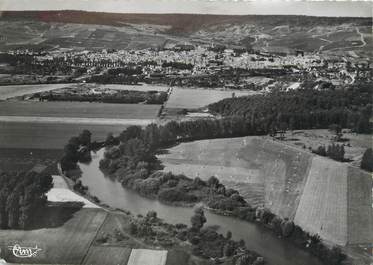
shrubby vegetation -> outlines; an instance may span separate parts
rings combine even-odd
[[[224,263],[222,262],[231,261],[227,264],[242,265],[264,264],[264,259],[255,253],[247,250],[244,241],[234,241],[231,239],[232,235],[229,231],[225,237],[221,234],[217,233],[212,227],[203,227],[206,220],[203,209],[201,208],[195,208],[194,214],[191,218],[191,227],[179,232],[177,236],[182,240],[188,240],[193,246],[192,250],[193,254],[206,258],[212,258],[217,262]],[[260,261],[263,263],[258,263]]]
[[[112,94],[71,94],[67,93],[61,94],[57,93],[53,93],[53,91],[42,93],[38,93],[34,94],[34,97],[42,101],[64,101],[95,102],[111,103],[134,104],[140,103],[151,104],[163,104],[167,99],[167,92],[149,91],[134,91],[122,90]]]
[[[113,231],[104,232],[97,237],[96,243],[101,244],[124,244],[132,246],[134,248],[144,247],[143,242],[148,246],[160,247],[161,246],[170,250],[180,250],[186,260],[191,256],[198,256],[198,260],[203,261],[201,264],[252,265],[264,264],[264,259],[257,254],[246,249],[244,240],[236,241],[232,240],[232,233],[228,231],[226,235],[218,234],[216,227],[205,227],[206,219],[202,208],[196,208],[192,217],[190,226],[183,224],[169,224],[158,218],[156,211],[149,211],[145,216],[141,215],[134,216],[130,213],[127,213],[116,220],[122,220],[122,229],[113,229]],[[243,259],[246,263],[240,263]]]
[[[169,67],[174,68],[180,70],[192,70],[194,67],[194,65],[186,63],[180,62],[164,62],[162,65],[163,68]]]
[[[333,124],[339,125],[344,128],[350,128],[359,133],[369,133],[371,129],[369,120],[372,113],[372,108],[371,101],[372,95],[371,84],[362,84],[343,90],[338,90],[334,91],[326,90],[321,91],[315,90],[299,90],[287,92],[272,92],[266,95],[256,95],[247,97],[229,98],[209,105],[209,110],[215,113],[224,116],[238,116],[243,117],[249,121],[252,128],[255,128],[254,125],[262,124],[262,129],[266,133],[279,128],[282,123],[286,129],[303,129],[326,128]]]
[[[360,167],[365,170],[370,171],[368,172],[373,172],[373,153],[372,148],[368,148],[364,153],[362,159]]]
[[[344,158],[345,153],[344,146],[342,145],[334,144],[334,143],[325,148],[325,146],[319,146],[316,150],[312,150],[313,153],[323,156],[325,156],[329,157],[334,160],[342,162],[346,161],[345,156]]]
[[[91,160],[90,149],[91,151],[91,133],[87,130],[83,130],[81,134],[77,137],[72,137],[64,147],[64,154],[60,161],[61,169],[64,173],[69,170],[77,169],[77,162],[79,161],[83,162],[87,162]]]
[[[267,226],[279,236],[290,239],[294,243],[298,246],[310,252],[321,260],[324,264],[331,265],[336,265],[341,264],[346,259],[346,255],[342,253],[341,249],[338,247],[334,247],[331,249],[323,244],[319,236],[311,234],[305,231],[300,227],[296,225],[291,221],[290,222],[287,218],[283,219],[270,212],[268,209],[260,208],[255,209],[255,217],[257,221]],[[242,215],[236,216],[242,219]],[[237,215],[237,212],[233,213]]]
[[[142,79],[141,74],[142,76],[142,67],[134,66],[129,66],[128,64],[128,66],[110,69],[108,69],[108,71],[101,75],[94,75],[92,76],[87,80],[88,82],[108,84],[135,84]]]
[[[194,204],[198,202],[204,202],[211,207],[220,210],[232,210],[236,207],[244,206],[247,204],[240,195],[235,191],[225,189],[224,185],[220,184],[218,178],[212,177],[206,182],[198,178],[191,179],[183,175],[175,175],[171,173],[160,172],[157,170],[162,169],[160,161],[156,158],[155,154],[160,147],[170,143],[168,139],[171,139],[171,143],[180,137],[176,133],[172,133],[178,125],[178,123],[170,123],[164,126],[158,126],[154,124],[149,125],[143,129],[138,126],[130,126],[119,135],[120,144],[115,146],[107,147],[103,158],[100,162],[100,168],[107,173],[119,181],[125,187],[136,191],[140,194],[147,197],[156,198],[163,202],[175,204]]]
[[[34,221],[35,212],[41,210],[45,207],[47,200],[45,193],[49,191],[53,186],[53,178],[49,175],[38,174],[34,172],[20,172],[16,173],[0,173],[0,229],[26,229]]]

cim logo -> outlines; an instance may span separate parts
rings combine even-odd
[[[38,248],[37,244],[35,247],[23,247],[18,244],[16,244],[8,247],[12,252],[15,257],[22,258],[27,258],[36,257],[39,251],[43,250],[39,248]]]

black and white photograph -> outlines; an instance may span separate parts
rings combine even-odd
[[[373,11],[373,1],[228,0],[0,0],[0,265],[307,265],[373,265]]]

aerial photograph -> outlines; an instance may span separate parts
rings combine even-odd
[[[20,264],[63,265],[373,265],[373,1],[217,0],[0,0],[0,265]]]

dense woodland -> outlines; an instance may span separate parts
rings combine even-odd
[[[40,174],[33,172],[19,172],[17,173],[1,173],[0,176],[0,229],[26,229],[34,220],[36,210],[39,211],[46,205],[47,200],[46,193],[53,187],[52,176]]]
[[[369,120],[372,114],[372,106],[371,102],[372,96],[372,83],[358,85],[341,90],[327,90],[323,91],[313,90],[301,90],[286,92],[273,92],[266,95],[256,95],[248,97],[242,97],[225,99],[219,102],[209,105],[209,110],[217,114],[224,116],[240,116],[250,121],[252,125],[261,124],[262,128],[265,132],[270,132],[274,130],[328,128],[331,124],[335,124],[339,125],[343,128],[350,128],[359,133],[369,133],[371,130]]]

